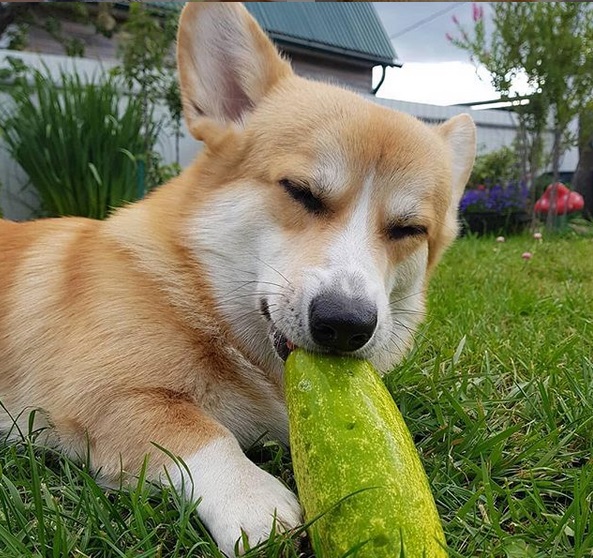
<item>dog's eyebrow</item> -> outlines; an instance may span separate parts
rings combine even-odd
[[[401,213],[392,217],[388,219],[388,222],[393,225],[415,225],[422,221],[422,215],[416,212],[407,212],[405,213]]]
[[[407,222],[412,221],[416,221],[421,218],[420,214],[416,212],[408,212],[410,213],[406,213],[401,216],[402,219]]]
[[[330,151],[325,153],[315,162],[315,166],[312,178],[313,185],[320,193],[329,194],[339,192],[347,180],[348,176],[347,167],[345,163],[345,158],[338,152]]]

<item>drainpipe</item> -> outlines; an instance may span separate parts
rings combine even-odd
[[[384,65],[386,64],[381,64],[381,79],[380,79],[378,84],[371,90],[372,95],[376,95],[385,80],[385,75],[387,72],[387,66]]]
[[[392,64],[381,64],[382,72],[381,77],[377,85],[373,88],[372,87],[371,94],[376,95],[378,91],[384,82],[384,81],[386,77],[386,71],[387,67],[394,67],[401,68],[403,64],[401,63],[396,62]]]

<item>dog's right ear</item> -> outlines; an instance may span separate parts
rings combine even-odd
[[[188,126],[193,136],[204,140],[201,128],[211,126],[213,121],[226,127],[233,122],[240,123],[245,114],[255,107],[261,98],[265,96],[278,81],[292,73],[289,63],[282,59],[271,42],[242,4],[235,2],[224,3],[188,2],[182,12],[179,24],[177,51],[177,58],[184,114]]]

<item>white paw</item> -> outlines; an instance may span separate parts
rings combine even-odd
[[[296,527],[302,523],[302,512],[296,496],[278,480],[258,467],[245,457],[235,439],[220,438],[210,443],[185,461],[192,474],[193,482],[193,494],[191,484],[185,483],[185,493],[194,499],[201,498],[197,511],[201,519],[222,551],[228,556],[234,557],[236,544],[243,532],[248,538],[250,548],[268,538],[274,525],[277,531],[289,530]],[[241,541],[237,546],[239,553],[245,552]]]
[[[229,484],[209,496],[205,495],[198,508],[198,513],[223,552],[229,556],[235,556],[235,544],[243,532],[247,537],[251,547],[269,538],[274,523],[277,531],[288,530],[298,526],[301,522],[301,509],[295,495],[279,481],[251,463],[252,469],[242,471],[240,481],[233,486]],[[238,547],[240,554],[245,550],[240,542]]]

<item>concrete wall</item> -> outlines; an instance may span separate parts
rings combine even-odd
[[[478,127],[478,142],[481,152],[486,152],[512,143],[516,130],[516,122],[514,116],[506,111],[489,110],[473,111],[459,107],[443,107],[381,99],[368,94],[367,98],[382,105],[411,114],[428,122],[435,123],[441,122],[452,116],[470,111]],[[21,220],[30,218],[38,206],[34,194],[26,188],[28,178],[3,148],[0,137],[0,205],[6,218]],[[56,76],[61,68],[70,71],[75,71],[90,78],[98,72],[106,70],[113,66],[113,62],[99,62],[87,59],[76,59],[55,55],[40,55],[29,53],[20,53],[0,49],[0,68],[5,67],[5,56],[18,56],[31,67],[41,68],[43,64]],[[180,164],[185,167],[201,149],[201,144],[192,138],[183,125],[183,137],[180,143]],[[175,158],[174,138],[164,130],[159,137],[157,148],[165,162],[173,162]],[[574,171],[578,160],[578,153],[573,150],[564,157],[563,170]],[[0,106],[4,106],[7,98],[0,93]]]
[[[470,113],[476,124],[477,128],[478,145],[479,153],[485,153],[513,143],[516,135],[518,124],[516,116],[511,112],[503,110],[472,110],[468,107],[452,106],[446,107],[376,98],[368,94],[369,98],[380,104],[396,110],[411,114],[424,121],[437,124],[458,114]],[[578,150],[574,148],[566,152],[561,162],[561,171],[574,172],[578,163]],[[550,130],[544,138],[548,147],[551,148],[553,138]],[[577,122],[572,122],[571,131],[576,134],[577,130]]]
[[[299,53],[287,53],[288,57],[291,59],[292,65],[296,73],[309,79],[327,81],[356,90],[357,92],[368,93],[372,90],[372,67],[366,66],[359,66],[338,61],[333,61],[327,58],[318,58]]]

